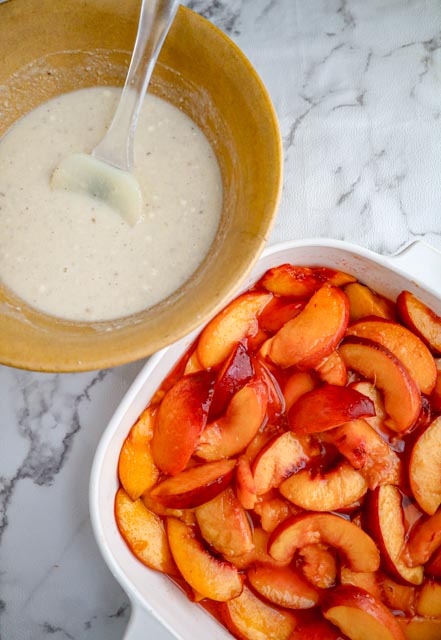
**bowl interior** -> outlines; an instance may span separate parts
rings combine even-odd
[[[90,484],[91,514],[94,530],[102,552],[110,568],[123,587],[133,599],[155,614],[181,640],[212,638],[231,638],[201,607],[193,604],[165,577],[144,567],[130,552],[117,530],[113,512],[114,497],[118,486],[117,467],[120,449],[130,428],[162,381],[197,336],[198,330],[151,358],[131,387],[101,439],[94,461]],[[244,289],[260,278],[267,269],[286,262],[309,266],[319,265],[331,267],[346,271],[377,291],[393,299],[404,289],[410,290],[432,307],[437,313],[441,313],[441,299],[407,277],[398,269],[391,267],[386,258],[361,250],[352,250],[337,243],[330,246],[324,242],[316,245],[299,242],[269,248],[261,258],[244,284]],[[173,598],[173,608],[168,605]]]
[[[0,360],[5,364],[38,370],[57,371],[85,370],[115,365],[146,356],[186,334],[223,303],[251,268],[265,245],[277,207],[281,184],[281,145],[276,116],[266,92],[250,64],[232,42],[208,22],[190,10],[180,7],[157,64],[149,90],[182,109],[201,127],[214,148],[222,173],[224,201],[219,230],[208,255],[187,283],[163,302],[140,313],[115,321],[88,324],[61,320],[40,313],[25,304],[4,287],[0,289]],[[84,87],[123,84],[136,31],[140,0],[85,0],[79,3],[74,0],[54,4],[51,0],[21,0],[0,5],[0,112],[0,138],[20,116],[56,95]]]

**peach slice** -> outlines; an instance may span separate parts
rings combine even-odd
[[[116,494],[115,501],[115,518],[119,531],[132,552],[142,563],[151,568],[172,575],[177,575],[177,570],[171,554],[163,524],[160,518],[146,508],[141,500],[132,501],[123,489],[119,489]]]
[[[178,519],[170,517],[166,522],[166,529],[171,552],[176,564],[182,575],[189,585],[200,594],[213,600],[223,602],[236,597],[241,593],[243,586],[243,579],[234,565],[217,559],[206,550],[196,536],[194,528],[187,525]]]
[[[214,389],[209,411],[208,420],[211,421],[219,417],[224,413],[232,397],[252,378],[254,371],[250,356],[244,344],[239,342],[236,347],[231,353],[220,370],[216,378]]]
[[[427,619],[419,617],[412,617],[410,618],[397,618],[398,621],[404,633],[405,640],[440,640],[441,636],[441,619]]]
[[[239,570],[244,570],[257,564],[264,564],[273,567],[287,566],[291,560],[279,562],[277,561],[269,555],[267,550],[270,534],[262,529],[263,528],[254,525],[253,536],[253,544],[254,546],[252,550],[240,556],[235,556],[224,554],[224,558],[236,566]]]
[[[332,511],[341,509],[357,501],[367,492],[368,486],[362,475],[346,462],[342,462],[334,469],[323,474],[319,473],[314,474],[309,470],[303,470],[292,475],[278,486],[281,494],[291,502],[306,510],[313,511]]]
[[[256,514],[260,516],[261,527],[267,532],[271,532],[282,522],[287,519],[290,515],[294,515],[297,511],[287,501],[279,497],[271,497],[260,501],[256,504],[254,509]]]
[[[312,544],[304,546],[300,551],[299,555],[301,563],[301,568],[304,575],[307,580],[316,587],[323,589],[327,589],[335,586],[337,579],[337,565],[336,554],[329,548],[321,544]]]
[[[441,412],[441,358],[436,358],[435,361],[437,372],[437,376],[435,386],[432,392],[430,400],[431,405],[434,411]]]
[[[253,358],[253,362],[256,376],[260,377],[266,384],[268,393],[267,416],[270,423],[275,424],[283,413],[285,409],[285,401],[278,382],[276,378],[262,361],[257,358]]]
[[[285,296],[290,296],[300,298],[305,297],[309,297],[324,284],[326,283],[336,286],[340,286],[357,281],[354,277],[350,275],[331,268],[321,267],[300,267],[289,264],[282,264],[282,265],[269,269],[262,278],[262,284],[264,288],[278,295]]]
[[[426,573],[431,576],[437,578],[441,578],[441,549],[438,549],[428,563],[426,564],[425,569]]]
[[[384,431],[384,424],[387,417],[381,392],[370,382],[366,380],[353,382],[350,386],[354,389],[371,399],[374,405],[375,411],[375,416],[363,418],[377,433],[382,434]]]
[[[246,448],[258,431],[264,421],[268,399],[268,390],[264,381],[260,377],[255,377],[237,393],[233,397],[224,416],[208,425],[200,436],[195,452],[197,456],[205,460],[217,460],[234,456]]]
[[[212,375],[206,372],[201,372],[181,377],[168,391],[163,398],[156,416],[153,437],[151,443],[154,462],[163,472],[173,475],[180,473],[185,467],[193,454],[200,434],[206,425],[207,417],[212,391]]]
[[[420,338],[404,327],[396,323],[385,320],[368,318],[355,323],[347,329],[347,335],[357,336],[375,341],[388,349],[400,360],[422,393],[430,394],[435,386],[437,372],[434,359],[429,350]]]
[[[239,457],[236,468],[235,483],[237,498],[243,507],[250,510],[254,508],[257,499],[256,488],[253,476],[248,458],[244,455]]]
[[[432,617],[441,618],[441,584],[433,580],[427,580],[422,586],[419,592],[416,605],[416,611],[418,615],[429,618]]]
[[[271,567],[267,565],[257,565],[248,569],[247,574],[248,581],[256,592],[270,602],[279,606],[295,609],[307,609],[315,606],[318,602],[319,598],[318,591],[311,586],[297,571],[290,567]]]
[[[408,552],[409,564],[413,566],[427,563],[432,555],[441,545],[441,508],[433,515],[429,517],[418,521],[412,530],[408,543]]]
[[[283,480],[303,467],[308,459],[303,448],[301,441],[290,432],[286,432],[281,435],[277,436],[266,445],[260,452],[255,459],[252,468],[256,491],[256,495],[263,495],[273,488],[277,488]]]
[[[372,401],[367,397],[352,388],[332,385],[324,385],[301,396],[288,412],[288,421],[291,430],[299,434],[322,432],[356,419],[375,415],[375,409]]]
[[[221,614],[225,624],[232,634],[243,640],[288,640],[297,625],[297,621],[294,615],[290,612],[268,604],[252,593],[245,585],[240,596],[233,599],[221,606]]]
[[[189,374],[198,372],[204,369],[198,358],[196,348],[188,359],[185,367],[183,375],[187,375]]]
[[[367,286],[357,283],[349,284],[343,289],[349,300],[350,306],[350,318],[351,322],[357,321],[368,316],[376,316],[382,318],[393,320],[395,319],[395,306],[391,301],[380,295],[372,292]]]
[[[303,310],[293,319],[287,322],[270,340],[267,348],[269,359],[277,365],[283,368],[294,366],[304,370],[313,367],[326,357],[332,353],[344,335],[349,321],[349,303],[341,289],[328,285],[324,285],[313,295]]]
[[[283,393],[285,401],[285,408],[287,412],[299,398],[306,393],[315,389],[318,385],[316,378],[311,372],[306,371],[304,372],[295,372],[290,375],[283,388]]]
[[[402,496],[398,488],[392,485],[382,485],[369,495],[366,511],[366,526],[381,549],[384,569],[399,581],[416,585],[421,584],[423,579],[423,566],[408,567],[403,560],[403,551],[406,533],[404,523],[404,516],[402,506]]]
[[[146,492],[141,496],[141,500],[149,511],[151,511],[159,516],[175,516],[181,519],[185,518],[184,514],[186,510],[180,509],[176,509],[168,508],[163,505],[155,500],[151,497],[150,493]]]
[[[346,423],[327,432],[322,435],[323,441],[333,443],[355,469],[359,470],[362,475],[366,480],[370,489],[374,489],[380,484],[399,484],[402,478],[402,471],[401,462],[398,456],[372,427],[365,420],[361,419]]]
[[[236,344],[247,336],[258,332],[258,315],[272,299],[272,294],[263,292],[249,292],[241,295],[233,301],[210,321],[201,333],[197,347],[198,357],[204,368],[216,367],[226,359]]]
[[[414,295],[408,291],[402,291],[397,299],[397,308],[400,316],[405,325],[413,332],[422,338],[434,352],[441,353],[441,317],[435,314],[428,306],[423,303]]]
[[[387,426],[395,431],[404,432],[411,428],[419,417],[421,406],[421,396],[415,383],[399,360],[395,357],[393,353],[378,343],[365,338],[350,336],[345,339],[340,347],[340,352],[348,367],[370,380],[375,381],[375,385],[383,392],[385,408],[390,419],[385,420]]]
[[[344,639],[339,629],[326,620],[321,619],[313,622],[301,623],[295,630],[289,640],[344,640]]]
[[[396,619],[389,609],[365,590],[348,585],[338,587],[326,595],[322,610],[324,616],[335,625],[352,640],[405,640],[404,634]]]
[[[259,317],[259,326],[262,331],[272,335],[282,328],[284,324],[298,315],[302,311],[306,304],[304,300],[298,301],[288,301],[284,298],[274,297],[266,306]]]
[[[176,476],[167,479],[159,483],[151,492],[151,497],[158,502],[167,507],[180,509],[193,508],[211,500],[224,490],[231,481],[237,460],[221,460],[214,462],[197,465],[183,471]]]
[[[250,551],[253,547],[251,526],[245,511],[236,498],[232,489],[228,488],[212,500],[195,508],[196,519],[202,536],[208,544],[221,554],[227,554],[233,556],[241,555]]]
[[[327,357],[314,367],[322,381],[331,385],[346,386],[348,377],[346,364],[336,349]]]
[[[433,515],[441,504],[441,416],[433,421],[417,439],[412,450],[409,465],[409,478],[411,487],[415,498],[422,509],[429,515]]]
[[[377,580],[377,572],[356,572],[352,571],[346,567],[341,567],[340,572],[340,581],[342,585],[351,585],[365,590],[375,598],[381,601],[382,599],[382,593]]]
[[[417,591],[417,587],[397,583],[386,576],[383,576],[380,581],[383,601],[391,610],[402,612],[406,615],[415,615],[415,603]]]
[[[152,410],[149,406],[143,413],[131,429],[121,449],[118,464],[118,473],[120,481],[123,487],[132,500],[136,500],[138,498],[155,484],[158,478],[159,472],[153,461],[150,444],[150,440],[152,436],[154,419]]]
[[[345,557],[348,567],[354,571],[370,572],[375,571],[379,568],[380,558],[378,550],[375,544],[368,534],[351,522],[337,515],[326,513],[311,513],[303,515],[294,516],[281,524],[271,535],[268,548],[269,553],[275,560],[284,561],[292,558],[295,552],[310,544],[322,543],[333,547]]]

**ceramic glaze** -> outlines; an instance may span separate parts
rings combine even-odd
[[[30,112],[14,125],[0,143],[0,277],[5,285],[31,306],[54,316],[80,321],[98,321],[119,318],[142,310],[163,300],[185,282],[196,269],[208,251],[216,233],[222,206],[222,182],[217,160],[208,141],[191,119],[177,108],[155,96],[147,95],[141,112],[136,136],[134,174],[140,184],[143,197],[143,210],[140,222],[133,227],[100,199],[64,190],[51,190],[50,178],[59,161],[73,152],[89,152],[101,138],[112,117],[119,94],[119,89],[89,88],[72,92],[53,99]]]

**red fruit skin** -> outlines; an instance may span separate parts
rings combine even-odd
[[[176,475],[184,469],[193,454],[200,434],[206,426],[213,386],[213,375],[203,371],[184,376],[168,390],[163,399],[156,415],[153,437],[151,443],[153,459],[158,468],[169,475]]]
[[[208,416],[208,422],[211,422],[225,413],[229,402],[235,393],[241,389],[252,377],[254,373],[253,365],[249,354],[245,345],[240,341],[220,371],[216,378],[214,389]]]
[[[289,428],[296,433],[303,434],[326,431],[346,422],[361,418],[371,417],[375,415],[375,407],[371,399],[352,388],[333,385],[324,385],[301,396],[291,408],[288,414]]]

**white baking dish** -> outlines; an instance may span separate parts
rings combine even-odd
[[[193,603],[166,577],[145,567],[131,553],[119,533],[114,518],[114,497],[118,486],[117,466],[120,449],[130,428],[168,372],[193,341],[200,329],[152,356],[140,373],[125,396],[104,433],[98,447],[92,469],[90,487],[90,505],[92,524],[99,547],[111,571],[131,600],[132,614],[126,633],[126,640],[162,640],[156,631],[151,631],[151,614],[179,640],[231,640],[231,635],[201,607]],[[246,289],[260,277],[268,268],[287,262],[299,265],[320,265],[337,268],[354,275],[361,281],[380,293],[394,299],[401,290],[406,289],[414,293],[441,316],[441,253],[418,241],[396,256],[385,257],[348,243],[330,240],[313,240],[288,242],[270,247],[264,253],[241,288]],[[164,638],[169,637],[164,631]]]

